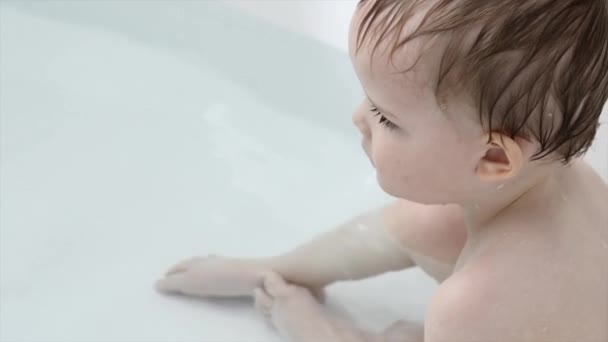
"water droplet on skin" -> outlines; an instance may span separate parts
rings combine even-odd
[[[498,190],[502,189],[504,186],[504,184],[502,184],[498,186],[497,189]]]
[[[553,117],[553,113],[549,113],[546,115],[550,118],[552,118]]]
[[[547,328],[546,326],[542,328],[541,332],[547,332],[548,328],[548,326]]]
[[[442,110],[446,110],[447,108],[447,104],[443,103],[442,104],[441,102],[440,107]]]

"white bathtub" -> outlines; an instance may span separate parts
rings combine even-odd
[[[153,291],[152,284],[171,264],[183,258],[210,253],[251,257],[278,254],[363,210],[389,200],[376,186],[373,172],[359,147],[358,137],[350,123],[350,114],[361,95],[340,37],[321,35],[314,7],[294,9],[285,6],[266,11],[249,1],[238,4],[207,1],[60,1],[0,2],[0,341],[279,341],[247,300],[208,301],[162,296]],[[401,317],[420,321],[435,284],[417,269],[355,283],[339,284],[329,288],[330,306],[370,329],[380,329]],[[346,33],[347,16],[337,11],[335,20],[325,11],[323,25]],[[593,164],[608,175],[607,161],[596,157]],[[342,2],[316,2],[310,6],[347,6]]]
[[[373,173],[358,144],[359,139],[349,119],[361,93],[345,52],[299,33],[287,31],[217,2],[107,1],[68,1],[4,2],[0,2],[0,113],[1,117],[0,228],[0,341],[278,341],[277,337],[248,301],[204,301],[162,296],[153,291],[153,283],[171,264],[186,257],[216,253],[238,256],[264,256],[282,252],[363,210],[388,200],[375,185]],[[422,320],[424,307],[434,286],[429,278],[414,270],[358,283],[336,285],[329,290],[330,306],[344,309],[363,325],[378,330],[400,317]]]

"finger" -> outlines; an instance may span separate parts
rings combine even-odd
[[[183,274],[175,274],[168,277],[159,280],[155,283],[155,287],[157,291],[165,293],[181,293],[186,294],[185,290],[187,282],[186,276]]]
[[[188,267],[178,267],[176,266],[170,269],[170,270],[166,272],[165,276],[170,276],[187,271]]]
[[[173,266],[166,272],[165,276],[170,276],[184,271],[188,269],[191,264],[195,261],[199,259],[198,257],[194,257],[181,261]]]
[[[254,288],[254,298],[255,308],[266,316],[270,316],[274,300],[261,288]]]
[[[280,296],[278,295],[284,294],[288,286],[285,282],[282,277],[272,271],[265,276],[264,281],[264,289],[270,296],[275,297]]]

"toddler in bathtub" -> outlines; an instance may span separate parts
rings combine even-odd
[[[400,198],[389,206],[369,211],[284,255],[260,259],[239,259],[213,256],[188,259],[172,267],[156,285],[158,291],[206,297],[254,295],[256,306],[288,340],[310,342],[333,341],[494,342],[608,342],[608,187],[580,157],[591,144],[597,129],[600,114],[608,96],[608,3],[604,0],[365,0],[360,2],[352,20],[349,40],[352,63],[366,95],[352,118],[362,136],[363,148],[376,168],[379,185],[388,193]],[[364,331],[328,314],[320,304],[324,286],[339,281],[361,279],[418,265],[441,284],[430,301],[423,326],[400,320],[381,332]]]

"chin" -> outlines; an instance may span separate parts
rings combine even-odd
[[[407,191],[404,191],[403,186],[395,186],[394,182],[392,182],[383,177],[379,172],[376,172],[378,184],[383,191],[389,195],[394,197],[411,201],[418,202],[413,194]]]
[[[428,191],[421,189],[416,189],[414,188],[422,185],[418,183],[413,186],[407,186],[407,184],[400,184],[399,186],[395,186],[395,184],[381,177],[382,176],[377,172],[377,180],[380,187],[384,192],[394,197],[417,203],[427,205],[446,204],[437,198],[433,194]]]

